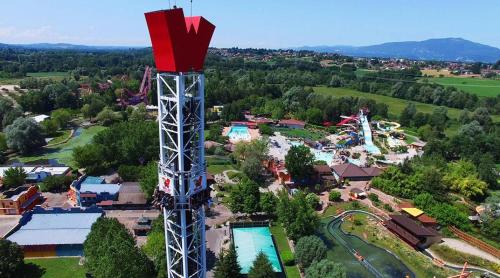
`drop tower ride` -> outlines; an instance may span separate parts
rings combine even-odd
[[[155,202],[163,209],[165,229],[167,272],[169,278],[177,278],[206,277],[205,207],[210,199],[210,189],[206,183],[206,165],[204,151],[204,82],[203,65],[215,26],[201,16],[185,17],[182,9],[175,8],[146,13],[145,15],[152,43],[154,57],[157,69],[158,114],[160,146],[159,177],[159,184],[154,196]]]

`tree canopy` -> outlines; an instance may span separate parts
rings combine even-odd
[[[333,262],[327,259],[322,259],[324,260],[314,262],[306,269],[305,274],[305,278],[345,278],[347,277],[345,268],[342,264]]]
[[[0,277],[11,278],[16,278],[21,276],[23,270],[24,264],[24,255],[22,250],[20,246],[8,240],[4,239],[0,239]]]
[[[91,230],[84,243],[84,254],[86,259],[85,266],[94,277],[110,278],[117,277],[142,277],[146,278],[153,277],[155,273],[153,264],[146,256],[143,252],[136,247],[134,238],[130,235],[126,228],[114,218],[108,218],[100,217],[92,226]]]
[[[226,278],[230,277],[238,278],[242,277],[241,272],[241,268],[237,260],[237,254],[233,244],[231,244],[228,250],[221,250],[221,251],[215,264],[214,271],[214,278]]]
[[[315,160],[314,156],[311,152],[308,147],[304,146],[292,146],[285,157],[285,161],[286,167],[289,172],[294,179],[299,181],[304,179],[309,178],[313,171],[314,160]]]
[[[3,186],[7,189],[12,188],[16,188],[24,184],[27,176],[27,174],[23,168],[21,167],[12,167],[7,169],[4,173],[3,180]]]
[[[45,144],[45,141],[42,132],[41,127],[31,119],[27,118],[18,118],[9,126],[5,130],[7,142],[8,147],[18,151],[23,154],[27,154],[32,152],[36,150]]]
[[[327,250],[325,243],[318,237],[314,235],[309,236],[301,237],[297,242],[295,249],[295,258],[297,262],[303,269],[307,269],[312,263],[321,261],[326,258]]]
[[[250,269],[248,274],[248,278],[270,278],[275,277],[275,274],[272,267],[271,263],[267,257],[263,252],[260,252],[257,256]]]

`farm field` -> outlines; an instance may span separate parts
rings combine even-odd
[[[341,88],[315,87],[314,90],[315,92],[320,94],[341,97],[350,97],[348,96],[372,99],[378,102],[386,103],[389,107],[389,117],[394,119],[399,117],[400,113],[402,112],[409,102],[415,103],[417,110],[426,113],[432,113],[433,109],[438,106],[435,105],[416,102],[391,97],[387,96],[368,93],[358,91],[349,89]],[[453,108],[448,108],[448,116],[453,119],[457,119],[459,117],[461,110]],[[492,117],[494,122],[500,122],[500,116],[494,115]]]
[[[428,82],[433,83],[439,84],[445,86],[452,86],[456,88],[470,93],[475,94],[480,97],[494,97],[500,94],[500,80],[471,78],[465,77],[439,77],[435,78],[424,78],[420,80],[428,80]]]
[[[27,77],[42,78],[55,78],[55,79],[59,78],[61,79],[70,76],[68,72],[34,72],[32,73],[27,73],[26,75]]]
[[[25,259],[25,263],[29,264],[33,264],[41,268],[42,272],[42,278],[81,278],[85,277],[85,271],[84,267],[79,265],[80,258],[45,258],[41,259]],[[36,275],[31,277],[37,277]]]

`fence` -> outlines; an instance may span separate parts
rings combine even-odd
[[[458,237],[466,242],[467,242],[490,254],[498,258],[500,258],[500,250],[466,233],[453,226],[449,226],[448,228]]]

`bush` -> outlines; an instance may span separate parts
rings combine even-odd
[[[118,169],[118,173],[124,182],[125,181],[130,182],[134,181],[138,181],[140,179],[143,168],[143,166],[125,165],[120,165]]]
[[[363,224],[361,220],[359,219],[354,219],[353,223],[355,224],[353,225],[360,226]]]
[[[332,190],[329,195],[329,201],[333,202],[337,202],[341,200],[341,193],[335,190]]]
[[[393,209],[389,204],[385,203],[384,202],[383,208],[388,211],[391,212],[395,211]]]
[[[225,196],[224,193],[220,192],[217,192],[216,195],[217,198],[223,198]]]
[[[73,176],[48,176],[42,183],[40,187],[42,192],[63,192],[68,190],[70,185],[73,180]]]
[[[359,159],[361,156],[361,154],[359,153],[353,153],[352,156],[353,159]]]
[[[351,204],[351,208],[354,209],[360,209],[361,207],[360,203],[357,201],[352,201]]]
[[[284,265],[288,266],[292,266],[295,265],[295,260],[294,255],[291,251],[285,250],[287,251],[283,251],[280,255]]]
[[[380,201],[377,194],[373,193],[370,193],[368,196],[368,197],[371,201],[375,203],[379,203]]]

